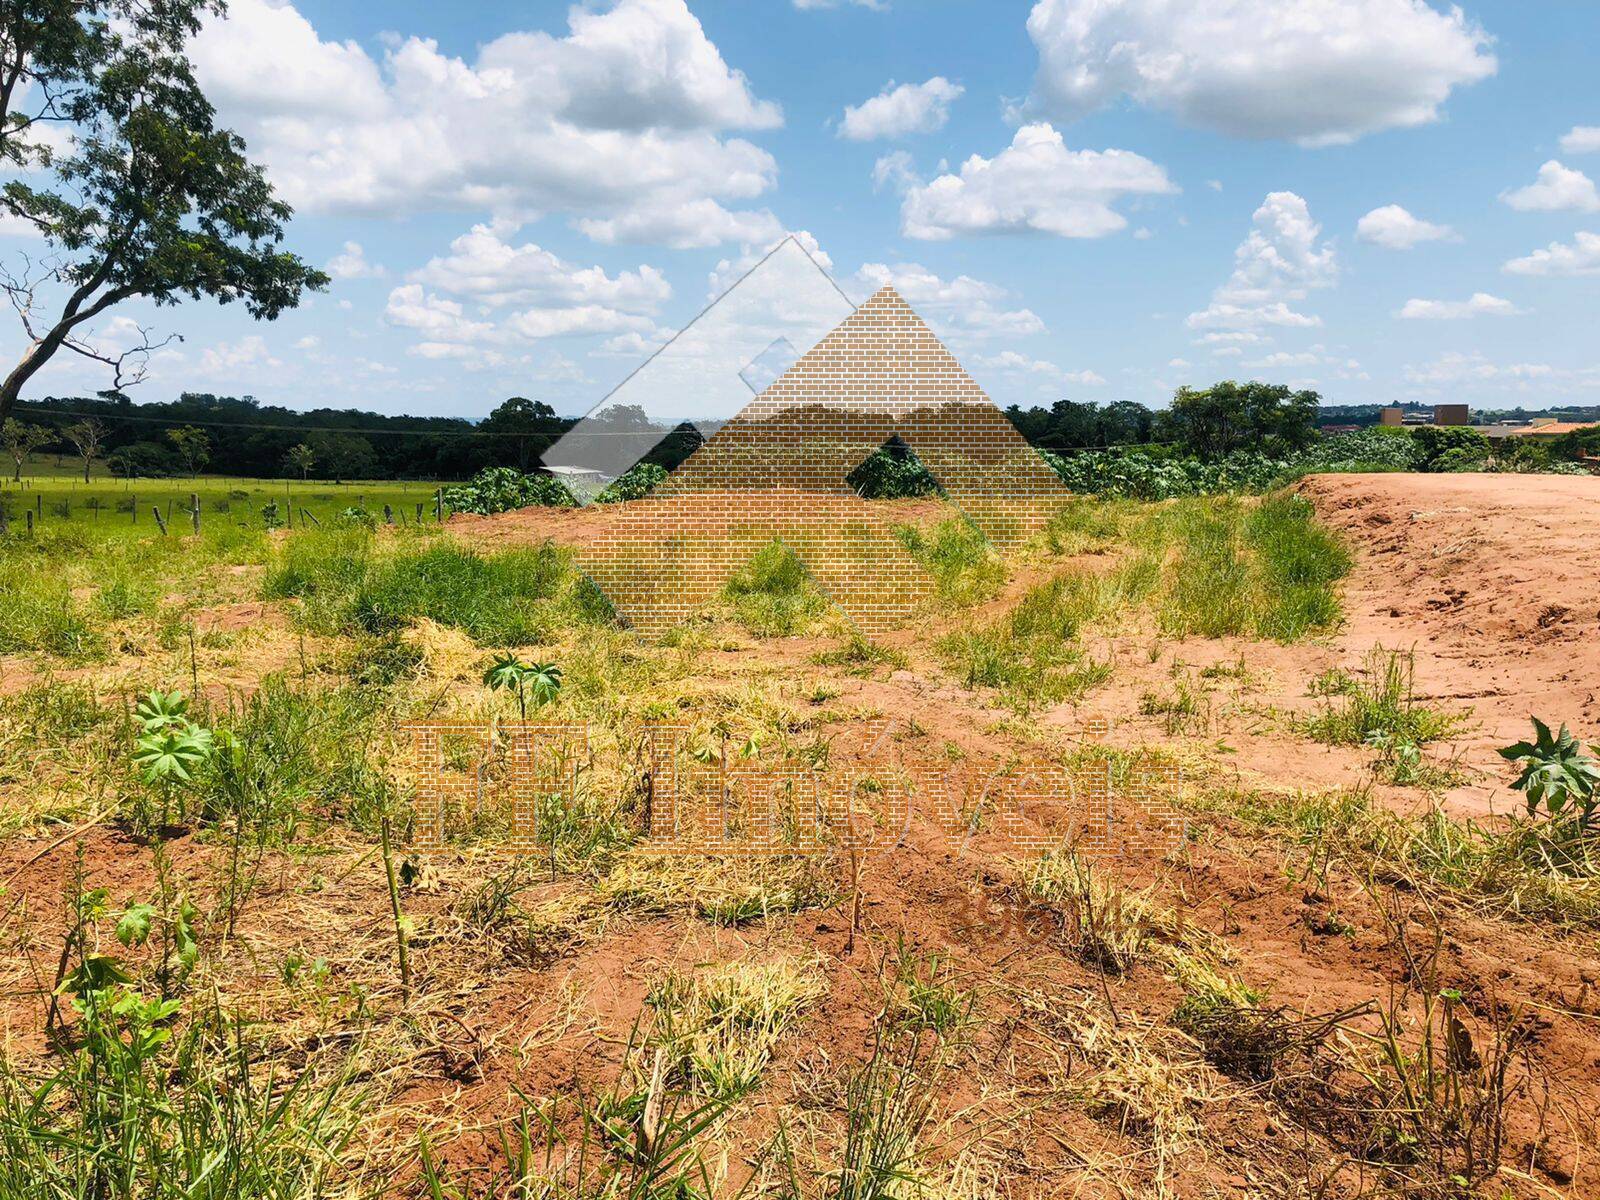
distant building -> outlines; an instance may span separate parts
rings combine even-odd
[[[1432,423],[1437,426],[1467,426],[1470,421],[1469,406],[1464,404],[1441,404],[1434,406]]]
[[[1528,427],[1526,422],[1498,422],[1494,424],[1473,426],[1474,431],[1491,440],[1500,440],[1518,433],[1526,431]]]
[[[1398,405],[1380,409],[1380,422],[1381,426],[1396,427],[1404,425],[1404,409]]]
[[[1579,423],[1558,421],[1550,418],[1537,418],[1530,425],[1509,431],[1509,436],[1515,436],[1545,438],[1555,438],[1571,433],[1600,428],[1600,422],[1583,422]]]

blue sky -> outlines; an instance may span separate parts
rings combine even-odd
[[[1000,403],[1131,399],[1158,406],[1176,385],[1251,376],[1318,388],[1329,403],[1456,399],[1492,406],[1600,403],[1600,354],[1593,331],[1600,288],[1600,91],[1592,66],[1600,4],[1470,3],[1463,12],[1418,0],[1040,0],[1040,4],[928,0],[628,0],[590,5],[232,0],[229,18],[204,32],[194,52],[206,88],[297,209],[290,244],[337,276],[330,292],[270,325],[209,305],[125,312],[98,332],[114,346],[135,320],[186,338],[155,357],[137,399],[163,399],[186,389],[255,395],[265,401],[477,417],[511,393],[547,399],[563,412],[585,412],[726,282],[785,233],[797,233],[857,299],[893,281]],[[75,358],[41,373],[32,395],[104,387],[93,364]],[[0,237],[7,257],[28,245]]]

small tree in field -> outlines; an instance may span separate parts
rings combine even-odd
[[[307,444],[301,443],[290,449],[285,455],[284,462],[289,469],[300,472],[303,482],[308,479],[309,472],[316,463],[316,452]]]
[[[197,477],[201,468],[210,461],[210,443],[208,435],[201,429],[189,426],[167,431],[168,435],[191,477]]]
[[[92,461],[99,453],[109,431],[102,421],[91,417],[68,426],[64,431],[66,438],[72,442],[83,462],[83,477],[86,484],[90,482],[90,474]]]
[[[28,457],[33,451],[54,440],[55,432],[48,427],[26,423],[13,419],[7,419],[0,427],[0,444],[14,463],[13,482],[20,482],[22,468]]]

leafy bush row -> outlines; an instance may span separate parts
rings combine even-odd
[[[486,515],[532,506],[573,507],[577,502],[569,490],[559,481],[547,475],[527,474],[510,467],[496,467],[483,470],[466,483],[444,488],[443,501],[452,511]]]
[[[1041,449],[1040,453],[1072,491],[1105,497],[1162,500],[1197,495],[1261,493],[1307,473],[1412,471],[1447,472],[1508,470],[1584,474],[1582,466],[1552,458],[1549,448],[1520,438],[1499,447],[1470,427],[1425,427],[1409,428],[1374,427],[1322,439],[1284,457],[1238,449],[1215,459],[1203,459],[1158,446],[1128,446],[1063,454]],[[531,505],[570,506],[577,502],[561,483],[547,476],[524,475],[508,467],[483,471],[468,484],[446,489],[444,500],[459,512],[490,513]],[[937,492],[938,484],[914,454],[878,449],[858,466],[847,481],[866,499],[915,498]],[[642,499],[669,474],[656,464],[642,462],[603,490],[597,498],[601,502]]]

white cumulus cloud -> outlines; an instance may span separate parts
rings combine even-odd
[[[1563,152],[1571,155],[1600,152],[1600,126],[1576,126],[1562,137],[1560,145]]]
[[[363,247],[358,242],[348,241],[344,243],[342,252],[330,260],[326,266],[327,273],[336,280],[343,280],[382,277],[386,268],[367,259]]]
[[[867,263],[858,270],[852,283],[863,298],[885,286],[893,286],[903,299],[921,314],[941,337],[960,339],[1000,336],[1027,336],[1045,331],[1044,322],[1028,308],[1007,307],[1009,293],[1003,287],[965,275],[946,279],[918,263]]]
[[[1442,12],[1423,0],[1224,0],[1205,4],[1174,0],[1038,0],[1027,22],[1041,59],[1026,111],[1069,120],[1126,96],[1143,105],[1175,113],[1182,120],[1236,136],[1292,139],[1309,146],[1345,143],[1382,129],[1413,127],[1435,121],[1452,90],[1490,77],[1498,67],[1488,35],[1454,6]]]
[[[1546,249],[1536,250],[1527,256],[1509,261],[1503,267],[1506,272],[1519,275],[1556,277],[1593,275],[1600,274],[1600,234],[1580,230],[1571,245],[1553,242]]]
[[[448,254],[436,257],[409,275],[407,283],[391,291],[384,315],[389,325],[414,331],[420,338],[412,352],[431,358],[478,358],[450,347],[509,346],[545,338],[652,331],[655,324],[650,318],[671,296],[671,287],[658,269],[647,265],[613,275],[598,267],[577,267],[533,243],[512,244],[510,225],[478,225],[452,242]],[[464,300],[475,305],[470,315]]]
[[[379,62],[355,42],[326,41],[294,5],[263,0],[232,0],[226,16],[210,19],[192,46],[197,73],[226,122],[240,129],[286,199],[306,212],[396,213],[482,210],[528,218],[547,212],[582,213],[597,237],[649,236],[687,211],[697,218],[726,214],[724,204],[758,196],[773,184],[777,167],[770,154],[729,131],[772,129],[783,122],[779,107],[754,95],[744,74],[728,65],[683,0],[622,0],[602,12],[574,5],[565,37],[542,32],[509,32],[483,45],[471,61],[444,53],[434,41],[416,36],[394,38]]]
[[[576,222],[577,227],[593,240],[606,244],[625,242],[663,245],[675,249],[696,249],[736,242],[772,241],[782,236],[782,223],[768,210],[729,210],[710,198],[682,199],[667,197],[658,202],[642,201],[629,212],[614,218],[583,218]]]
[[[1432,223],[1416,217],[1402,206],[1392,204],[1369,211],[1357,223],[1357,237],[1362,241],[1393,250],[1408,250],[1424,242],[1444,240],[1454,237],[1454,232],[1449,226]]]
[[[1335,250],[1321,240],[1321,226],[1313,220],[1304,199],[1291,191],[1270,193],[1253,215],[1253,228],[1236,250],[1234,270],[1227,281],[1217,288],[1207,309],[1191,313],[1186,321],[1190,328],[1241,332],[1256,336],[1262,326],[1309,328],[1322,324],[1320,318],[1297,312],[1291,305],[1304,299],[1311,290],[1333,285],[1338,269]]]
[[[1043,389],[1065,384],[1083,387],[1100,387],[1108,385],[1108,380],[1097,372],[1087,369],[1068,371],[1047,360],[1037,359],[1013,350],[1006,350],[994,355],[976,355],[971,357],[970,364],[974,369],[984,373],[1000,373],[1015,379],[1033,378]]]
[[[1521,311],[1511,301],[1482,292],[1477,292],[1465,301],[1428,300],[1415,298],[1408,300],[1396,315],[1401,319],[1416,320],[1459,320],[1482,316],[1507,316],[1518,315]]]
[[[546,306],[600,304],[631,312],[654,312],[671,297],[672,289],[660,270],[648,265],[609,276],[601,267],[576,267],[530,241],[517,246],[507,239],[508,229],[481,223],[451,242],[449,254],[435,257],[408,278],[444,292],[471,297],[493,306],[536,303]]]
[[[887,85],[880,93],[857,106],[846,106],[839,128],[839,136],[858,141],[903,137],[909,134],[935,132],[947,123],[950,105],[964,93],[964,88],[940,76],[935,76],[920,84]]]
[[[909,237],[939,241],[963,234],[1040,232],[1075,238],[1101,237],[1123,230],[1129,222],[1112,205],[1130,196],[1173,194],[1178,190],[1161,166],[1134,152],[1119,149],[1069,151],[1060,133],[1047,123],[1035,123],[1018,128],[1011,145],[989,160],[975,153],[960,165],[959,172],[941,175],[926,183],[908,181],[902,204],[902,232]]]
[[[1451,385],[1490,383],[1513,386],[1518,390],[1528,390],[1534,381],[1549,381],[1563,374],[1549,364],[1537,363],[1497,364],[1478,352],[1464,353],[1450,350],[1429,363],[1409,365],[1403,373],[1407,382],[1427,388]]]
[[[495,339],[498,332],[493,323],[469,318],[460,302],[426,292],[421,284],[407,284],[396,288],[390,293],[384,315],[388,324],[420,333],[427,343],[463,343]]]
[[[263,338],[258,335],[247,335],[234,342],[223,342],[207,349],[202,353],[198,366],[201,374],[220,375],[262,367],[276,367],[281,365],[280,361],[271,355]]]
[[[1556,159],[1542,164],[1535,183],[1502,193],[1502,200],[1512,208],[1523,211],[1556,211],[1571,210],[1589,212],[1600,211],[1600,195],[1594,182],[1582,172],[1565,166]]]

